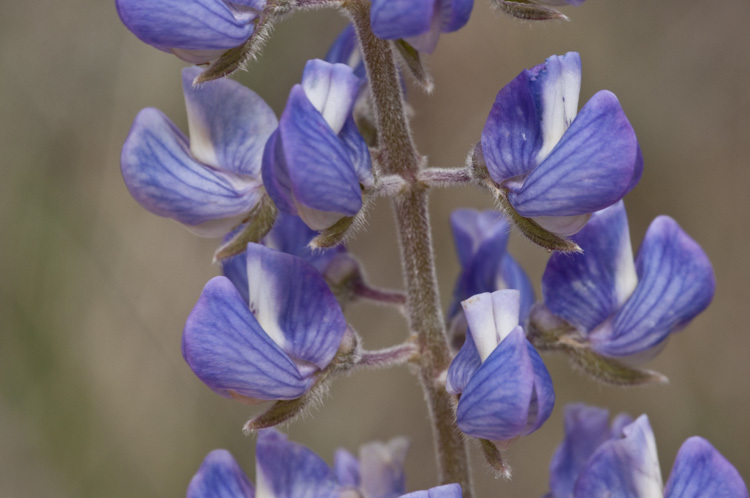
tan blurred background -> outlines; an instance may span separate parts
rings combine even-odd
[[[3,2],[0,8],[0,155],[3,175],[0,194],[0,497],[181,496],[206,453],[215,447],[229,448],[252,477],[254,442],[239,430],[254,410],[214,395],[192,375],[179,354],[182,325],[206,281],[218,271],[210,265],[214,241],[194,238],[177,223],[148,214],[129,197],[119,174],[119,150],[135,114],[144,106],[158,106],[186,131],[177,59],[142,44],[119,23],[112,0]],[[750,241],[750,117],[750,1],[709,2],[694,0],[588,0],[583,7],[566,9],[572,22],[532,26],[492,13],[484,0],[477,0],[471,21],[461,32],[443,37],[429,63],[438,87],[431,97],[410,89],[418,146],[437,166],[457,166],[478,137],[496,92],[522,69],[539,63],[552,54],[580,50],[584,67],[581,103],[602,87],[615,91],[640,137],[646,164],[642,183],[626,198],[635,245],[655,215],[670,214],[706,249],[715,266],[718,284],[714,303],[648,365],[671,378],[669,387],[626,390],[602,387],[571,370],[563,357],[546,357],[559,399],[552,418],[540,431],[517,442],[507,454],[516,472],[512,483],[494,480],[474,451],[479,496],[536,497],[546,491],[548,461],[562,434],[562,408],[577,399],[633,414],[648,413],[655,431],[665,481],[680,443],[693,434],[706,437],[750,479],[748,328],[750,265],[746,248]],[[354,449],[362,442],[408,434],[413,443],[407,465],[409,490],[435,485],[432,445],[420,389],[406,370],[363,372],[336,382],[324,406],[287,428],[292,438],[307,444],[330,462],[335,447]],[[334,11],[299,15],[278,27],[261,60],[239,77],[280,112],[290,87],[299,80],[305,59],[322,56],[344,22]],[[378,245],[393,235],[389,206],[381,201],[372,212],[368,229],[351,244],[377,285],[400,286],[397,249]],[[434,192],[432,210],[443,302],[447,304],[457,265],[446,219],[456,206],[492,207],[487,195],[468,189]],[[348,315],[371,349],[386,346],[404,338],[404,323],[397,313],[360,305]],[[538,282],[547,254],[515,236],[511,250]]]

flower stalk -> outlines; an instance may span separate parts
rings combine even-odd
[[[357,32],[367,72],[375,110],[380,150],[378,163],[386,175],[398,174],[408,183],[393,200],[394,214],[398,232],[407,294],[407,315],[410,327],[416,334],[419,353],[418,375],[426,397],[434,434],[440,484],[460,483],[466,498],[473,494],[465,442],[455,424],[453,399],[436,379],[448,368],[451,359],[439,297],[428,211],[428,185],[418,179],[422,160],[415,147],[404,109],[403,97],[391,43],[376,37],[370,28],[370,2],[363,0],[348,0],[344,5],[351,18]]]

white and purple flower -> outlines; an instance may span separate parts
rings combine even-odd
[[[609,427],[607,410],[575,404],[565,407],[565,437],[553,456],[550,466],[549,498],[585,498],[595,496],[608,496],[616,498],[656,497],[673,498],[747,498],[748,491],[739,473],[708,441],[699,437],[691,437],[684,442],[678,453],[666,486],[663,484],[654,435],[646,415],[642,415],[634,421],[627,415],[620,413]]]
[[[572,238],[585,253],[572,255],[553,254],[543,275],[542,290],[546,308],[575,327],[594,351],[602,355],[637,363],[658,352],[670,334],[680,330],[709,305],[714,295],[715,278],[711,263],[702,248],[670,217],[660,215],[650,225],[634,261],[624,205],[620,202],[593,215],[587,226]]]
[[[189,140],[159,109],[145,108],[136,117],[122,150],[121,167],[123,177],[129,191],[139,204],[152,213],[177,220],[198,235],[209,237],[222,236],[240,223],[259,202],[263,193],[261,177],[262,154],[267,140],[277,126],[277,120],[272,110],[258,95],[235,81],[219,79],[194,88],[192,81],[201,72],[197,67],[183,69],[182,77],[190,135]]]
[[[563,56],[551,56],[545,63],[522,72],[498,93],[482,133],[481,148],[485,164],[492,180],[505,191],[510,205],[520,216],[531,219],[548,231],[560,236],[571,236],[583,227],[592,213],[612,205],[624,197],[639,181],[643,166],[642,155],[634,132],[614,94],[604,90],[597,93],[578,111],[581,71],[580,56],[571,52]]]
[[[355,216],[362,207],[362,190],[374,185],[368,146],[358,131],[352,115],[352,109],[362,83],[350,67],[343,64],[332,64],[319,60],[311,60],[306,64],[301,83],[292,88],[286,107],[279,121],[279,126],[267,142],[263,158],[262,177],[269,195],[280,211],[301,217],[310,228],[320,231],[330,228],[343,218]]]
[[[282,253],[258,244],[250,243],[246,250],[248,292],[247,301],[227,277],[216,277],[208,282],[186,323],[182,341],[183,356],[194,373],[209,387],[220,395],[248,403],[254,403],[266,400],[287,400],[299,398],[311,388],[318,376],[329,364],[336,354],[347,327],[341,308],[322,276],[313,266],[298,257]]]
[[[448,371],[446,390],[452,394],[460,394],[456,415],[458,426],[466,435],[495,442],[502,448],[518,437],[533,433],[548,419],[554,406],[555,396],[550,376],[540,356],[526,338],[523,329],[519,324],[520,295],[518,290],[500,290],[495,292],[476,295],[462,303],[469,327],[464,345],[452,362]]]

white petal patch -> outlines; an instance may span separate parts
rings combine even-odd
[[[498,339],[498,344],[503,340],[519,325],[520,305],[520,291],[513,289],[504,289],[496,291],[491,294],[492,300],[495,329]]]
[[[540,94],[542,112],[541,121],[543,145],[537,156],[538,165],[543,161],[557,144],[574,119],[577,113],[581,80],[581,69],[580,56],[576,53],[571,52],[563,56],[553,56],[546,60],[546,74],[538,76],[544,78]]]
[[[492,297],[490,293],[481,293],[461,302],[463,310],[477,350],[483,363],[499,343],[495,326],[495,322],[493,314],[493,308]]]
[[[305,94],[314,107],[318,110],[336,135],[340,132],[352,110],[359,86],[359,81],[349,66],[342,64],[332,64],[318,60],[313,60],[308,62],[303,74],[302,85]]]
[[[262,257],[257,251],[248,251],[247,265],[249,308],[264,331],[281,349],[286,351],[286,339],[275,318],[279,315],[278,302],[279,297],[276,287],[277,279],[264,268]]]
[[[625,232],[621,240],[621,246],[618,253],[616,263],[615,286],[615,293],[617,301],[617,308],[621,307],[634,291],[637,285],[638,281],[629,233],[626,226]]]

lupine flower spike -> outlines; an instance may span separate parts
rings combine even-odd
[[[137,116],[123,147],[121,158],[122,175],[131,194],[143,207],[155,214],[175,219],[200,236],[215,237],[224,235],[247,218],[263,199],[264,194],[260,171],[263,151],[267,140],[276,128],[277,120],[273,112],[262,99],[249,89],[232,80],[221,80],[194,87],[191,82],[200,71],[196,67],[183,69],[182,76],[190,135],[190,140],[161,112],[152,108],[143,109]]]
[[[638,365],[660,351],[669,335],[681,329],[706,308],[713,298],[715,279],[711,263],[701,247],[683,231],[672,218],[665,216],[656,217],[647,231],[635,260],[633,258],[625,208],[621,202],[594,214],[589,224],[572,238],[584,249],[584,254],[568,255],[555,254],[550,258],[542,280],[544,306],[536,307],[532,312],[533,333],[544,333],[556,328],[559,332],[535,342],[540,347],[564,345],[582,367],[605,381],[619,383],[637,383],[655,379],[627,369],[608,373],[607,358],[633,366]],[[561,318],[565,323],[554,325],[555,317]]]
[[[499,92],[486,123],[474,159],[477,175],[494,191],[507,214],[532,241],[549,249],[575,251],[579,248],[563,240],[582,228],[593,213],[617,202],[636,185],[642,173],[643,161],[635,134],[614,94],[605,90],[596,93],[578,114],[578,102],[581,78],[581,63],[578,53],[571,52],[563,56],[551,56],[545,63],[523,72]]]
[[[554,405],[555,397],[550,376],[538,353],[526,339],[523,328],[519,324],[520,295],[518,290],[500,290],[491,294],[487,293],[476,295],[462,303],[469,327],[464,345],[451,364],[448,372],[446,389],[452,394],[460,394],[456,415],[458,427],[469,436],[494,442],[501,449],[505,449],[516,438],[535,432],[549,417]]]
[[[665,487],[662,480],[654,435],[646,415],[642,415],[634,421],[626,414],[618,415],[609,427],[607,410],[576,404],[567,406],[565,412],[565,438],[554,454],[550,467],[548,498],[586,498],[591,496],[674,498],[745,498],[749,496],[746,486],[736,469],[704,438],[692,437],[684,442],[677,455],[669,478]]]

